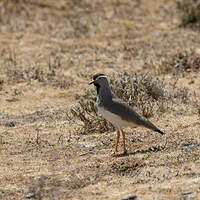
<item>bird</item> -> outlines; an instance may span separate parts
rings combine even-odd
[[[115,128],[117,132],[117,137],[114,152],[115,155],[118,151],[118,147],[120,136],[120,132],[121,132],[123,140],[123,154],[127,154],[125,134],[123,130],[123,128],[128,127],[134,127],[141,126],[164,135],[165,133],[158,128],[151,122],[146,118],[140,115],[130,106],[115,95],[112,91],[109,85],[109,83],[106,75],[102,73],[98,73],[93,75],[92,81],[89,82],[90,86],[92,84],[96,87],[97,95],[96,103],[98,111],[105,119],[112,123]]]

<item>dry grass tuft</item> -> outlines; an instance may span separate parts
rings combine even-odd
[[[111,169],[111,173],[116,173],[122,176],[127,176],[132,177],[136,176],[139,172],[140,169],[144,167],[145,167],[145,163],[143,161],[139,160],[128,159],[126,160],[119,160],[116,162],[112,164]]]
[[[173,68],[173,73],[178,74],[182,74],[187,73],[193,71],[199,71],[200,69],[200,55],[191,50],[189,50],[185,51],[179,52],[172,57],[171,61],[171,65]]]
[[[18,57],[15,52],[16,51],[10,50],[7,57],[4,58],[3,62],[4,70],[5,74],[4,79],[0,80],[0,89],[4,82],[8,83],[9,84],[15,84],[19,83],[26,82],[30,83],[35,82],[41,83],[43,85],[49,85],[53,87],[66,89],[72,87],[75,83],[72,77],[65,74],[64,62],[62,57],[56,55],[54,56],[50,56],[48,62],[47,60],[45,65],[39,65],[42,63],[36,63],[26,67],[22,66],[22,60],[18,58]]]
[[[163,56],[159,63],[160,64],[150,63],[145,63],[146,66],[153,69],[157,74],[161,74],[163,73],[165,74],[170,73],[176,76],[184,76],[190,72],[196,72],[200,71],[200,55],[197,53],[192,49],[187,49],[189,50],[178,50],[174,53],[170,55],[167,55]],[[156,71],[155,67],[157,64],[159,68],[159,72]]]
[[[31,185],[29,189],[29,193],[26,196],[27,199],[33,198],[37,200],[42,200],[42,199],[44,195],[44,191],[45,181],[46,177],[42,176],[41,176],[36,183]]]

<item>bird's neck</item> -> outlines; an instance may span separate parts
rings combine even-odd
[[[109,86],[107,87],[101,87],[97,88],[98,101],[99,100],[101,102],[109,100],[111,100],[113,96],[112,92]]]

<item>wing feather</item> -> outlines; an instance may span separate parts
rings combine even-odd
[[[132,107],[131,107],[120,99],[118,98],[113,98],[112,101],[106,103],[107,106],[105,108],[109,111],[115,114],[120,116],[122,120],[125,120],[131,123],[146,127],[147,128],[160,133],[163,134],[165,134],[161,131],[152,123],[146,118],[140,115],[136,112],[134,111]]]

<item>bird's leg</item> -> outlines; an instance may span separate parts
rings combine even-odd
[[[117,130],[117,137],[115,149],[114,154],[116,154],[118,150],[118,147],[120,135],[120,131],[118,130]]]
[[[123,138],[123,142],[124,154],[126,154],[127,153],[125,141],[125,134],[123,130],[121,130]]]

